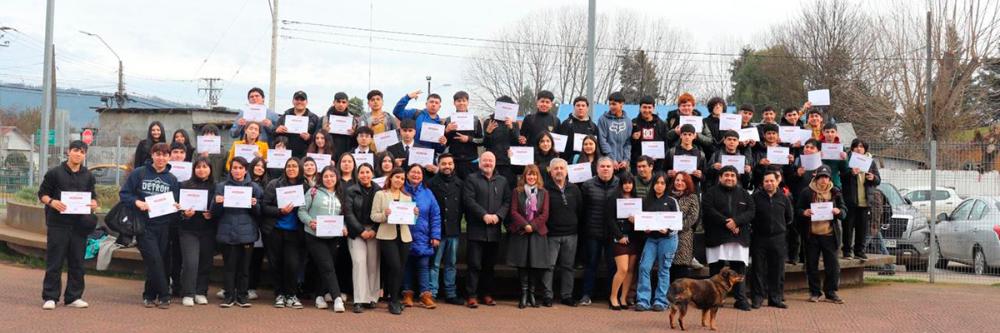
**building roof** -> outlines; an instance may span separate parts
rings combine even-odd
[[[178,113],[189,114],[197,112],[217,113],[238,115],[239,110],[234,110],[223,107],[209,108],[174,107],[160,108],[141,108],[129,107],[123,108],[109,107],[99,107],[95,111],[100,114],[107,112],[110,113],[155,113],[159,114],[164,113],[171,114]]]

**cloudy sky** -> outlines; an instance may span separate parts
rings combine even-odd
[[[245,105],[245,91],[256,85],[268,90],[271,15],[268,0],[156,1],[129,1],[95,0],[91,1],[57,1],[54,41],[56,48],[59,86],[106,91],[115,90],[117,63],[113,55],[96,38],[81,34],[80,30],[99,34],[124,61],[125,80],[128,92],[202,105],[207,98],[197,91],[203,77],[222,78],[221,105],[235,107]],[[391,102],[413,89],[426,89],[426,76],[432,76],[433,91],[448,95],[469,85],[462,75],[467,61],[457,57],[474,55],[476,48],[423,43],[426,39],[405,35],[375,34],[370,68],[368,31],[284,24],[281,29],[324,30],[325,34],[280,30],[281,34],[325,41],[321,42],[279,38],[277,109],[288,108],[293,91],[308,91],[313,110],[325,110],[337,90],[361,97],[371,88],[381,89]],[[279,18],[286,20],[407,32],[481,38],[491,38],[520,19],[541,10],[571,6],[587,7],[587,0],[447,1],[411,1],[393,0],[327,1],[279,0]],[[763,1],[714,0],[692,1],[614,1],[598,0],[598,11],[634,10],[666,21],[690,35],[701,50],[716,50],[722,45],[738,45],[759,39],[769,25],[787,20],[801,11],[801,0]],[[0,16],[0,25],[17,29],[19,33],[8,32],[0,41],[10,42],[8,47],[0,47],[0,82],[41,84],[45,0],[5,0]],[[448,43],[483,45],[476,41],[444,40]]]

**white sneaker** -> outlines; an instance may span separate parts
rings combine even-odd
[[[217,298],[222,299],[226,298],[225,297],[225,291],[224,289],[220,289],[216,294]]]
[[[282,295],[277,295],[275,299],[274,306],[276,308],[284,308],[286,305],[286,300],[284,296]]]
[[[327,309],[328,305],[326,301],[323,296],[317,296],[315,300],[315,306],[319,309]]]
[[[204,295],[196,295],[194,298],[194,300],[195,304],[202,305],[207,305],[208,303],[207,297]]]
[[[248,299],[250,300],[254,300],[258,299],[258,295],[255,289],[252,289],[248,290]]]
[[[338,313],[342,313],[345,312],[345,308],[343,298],[339,297],[334,300],[334,312]]]
[[[290,307],[294,309],[302,309],[303,307],[302,303],[299,300],[296,295],[291,295],[293,296],[288,296],[285,301],[286,307]]]
[[[333,300],[330,294],[328,293],[327,292],[324,296],[324,300],[327,302],[333,302]]]
[[[81,299],[77,299],[71,303],[66,305],[67,307],[74,308],[88,308],[89,304]]]
[[[52,310],[56,308],[56,302],[51,300],[47,300],[49,301],[45,301],[42,307],[43,310]]]
[[[696,259],[692,259],[691,266],[692,269],[699,270],[705,267]]]
[[[186,307],[193,307],[195,304],[194,299],[191,297],[183,297],[182,300],[182,305]]]

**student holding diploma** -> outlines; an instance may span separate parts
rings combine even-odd
[[[607,201],[609,213],[605,220],[609,222],[608,229],[613,243],[612,250],[616,269],[611,283],[611,295],[609,299],[609,305],[612,310],[620,310],[628,307],[626,299],[635,276],[635,269],[644,241],[643,233],[634,231],[634,223],[630,216],[618,219],[618,200]],[[635,199],[641,202],[642,198],[636,198],[635,181],[631,173],[625,172],[619,176],[620,185],[617,189],[615,197],[619,199]],[[641,211],[641,203],[638,207]]]
[[[683,219],[683,229],[678,231],[678,245],[670,269],[670,280],[672,282],[680,278],[686,278],[691,276],[691,271],[695,266],[696,261],[694,255],[694,229],[700,229],[700,200],[694,188],[694,183],[692,177],[685,173],[677,173],[673,179],[670,194],[679,203],[679,209],[682,213]]]
[[[95,186],[95,177],[83,166],[88,148],[84,142],[78,140],[72,142],[67,153],[67,160],[46,172],[37,194],[40,202],[45,206],[45,223],[47,228],[46,249],[46,270],[43,282],[43,309],[54,310],[62,292],[64,304],[68,307],[83,308],[90,306],[81,298],[84,291],[84,256],[87,243],[87,236],[96,226],[96,219],[91,213],[97,210]],[[61,272],[64,261],[68,265],[66,291],[61,291]]]
[[[260,124],[256,122],[250,122],[245,127],[243,137],[239,140],[234,141],[229,151],[226,165],[227,171],[230,167],[234,156],[238,156],[236,153],[237,148],[241,145],[257,145],[257,150],[253,156],[265,159],[267,158],[268,144],[266,141],[261,140],[260,134],[261,128]],[[250,158],[245,158],[246,160],[250,160]]]
[[[220,307],[227,308],[237,305],[244,308],[250,307],[248,296],[248,281],[250,257],[254,242],[258,239],[258,216],[262,215],[258,201],[263,191],[258,185],[252,182],[248,172],[249,163],[240,156],[233,159],[228,179],[216,185],[212,209],[212,215],[216,218],[218,225],[216,240],[221,244],[224,262],[225,297]],[[236,193],[248,192],[249,200]],[[249,201],[249,207],[246,206],[244,201]]]
[[[661,229],[661,230],[646,230],[646,241],[639,264],[639,278],[638,282],[636,311],[642,311],[651,309],[655,311],[664,311],[667,306],[667,290],[670,283],[670,269],[678,244],[677,230]],[[668,177],[661,172],[653,176],[653,185],[643,202],[643,212],[675,212],[679,209],[678,201],[668,193]],[[651,285],[650,273],[654,263],[659,263],[658,274],[658,283],[654,292]],[[630,221],[634,223],[634,216]]]
[[[348,232],[344,224],[343,204],[344,200],[343,187],[338,186],[340,176],[334,166],[328,166],[320,173],[321,185],[311,188],[305,198],[305,204],[297,213],[298,218],[304,225],[306,247],[320,274],[323,284],[317,292],[317,303],[322,303],[323,294],[328,293],[334,300],[333,311],[340,313],[346,310],[343,301],[335,267],[335,263],[340,252],[342,241],[338,237],[347,236]]]
[[[182,294],[182,306],[208,305],[207,297],[209,274],[213,264],[213,258],[215,251],[215,222],[210,211],[206,210],[209,198],[213,198],[215,184],[213,180],[211,164],[203,157],[198,156],[193,160],[193,174],[191,178],[181,184],[180,201],[182,203],[181,220],[179,224],[179,240],[182,262],[181,278]],[[204,208],[196,209],[185,205],[187,195],[197,199]]]
[[[403,311],[402,296],[403,268],[408,257],[410,244],[412,240],[408,225],[392,224],[387,224],[391,214],[410,214],[410,212],[393,212],[389,207],[391,202],[412,202],[411,196],[404,190],[405,172],[400,168],[394,168],[387,176],[386,187],[375,194],[370,215],[372,221],[379,224],[376,235],[379,243],[379,249],[384,270],[384,275],[385,294],[389,302],[389,312],[398,316]],[[420,212],[415,207],[412,214],[416,215]]]
[[[837,294],[839,279],[839,265],[837,253],[840,239],[840,229],[839,222],[847,217],[847,209],[840,189],[834,186],[830,176],[832,172],[829,166],[824,165],[817,169],[813,179],[797,198],[796,207],[796,215],[802,217],[801,223],[806,225],[803,229],[805,233],[806,272],[810,294],[809,302],[819,302],[821,295],[825,295],[826,301],[837,304],[845,303]],[[832,210],[833,219],[816,220],[812,217],[816,213],[811,209],[815,203],[832,203]],[[818,270],[818,262],[822,254],[824,265],[824,278],[821,293],[821,288]]]
[[[343,210],[349,238],[348,247],[352,262],[353,298],[353,305],[352,312],[357,313],[363,312],[365,308],[374,309],[378,299],[381,287],[378,242],[375,238],[378,225],[371,220],[371,209],[375,194],[381,190],[380,186],[373,181],[374,170],[370,164],[362,163],[357,170],[358,182],[347,189]],[[391,157],[388,163],[392,164]]]
[[[296,213],[298,208],[290,203],[283,206],[277,206],[277,189],[292,186],[302,186],[304,192],[308,187],[303,177],[305,163],[301,162],[298,158],[292,157],[285,162],[282,176],[271,180],[264,190],[262,210],[264,216],[261,221],[260,228],[269,264],[272,282],[275,289],[275,298],[274,307],[279,308],[289,307],[296,308],[301,308],[303,304],[297,299],[298,289],[298,278],[301,258],[300,254],[302,246],[302,229]]]

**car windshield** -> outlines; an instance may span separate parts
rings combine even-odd
[[[931,191],[927,190],[919,190],[907,193],[906,197],[913,201],[927,201],[932,200],[929,198]],[[950,197],[948,191],[940,190],[934,190],[934,201],[945,200]]]
[[[894,206],[898,206],[904,204],[902,197],[899,194],[893,186],[886,184],[881,184],[878,188],[885,196],[890,205]]]

